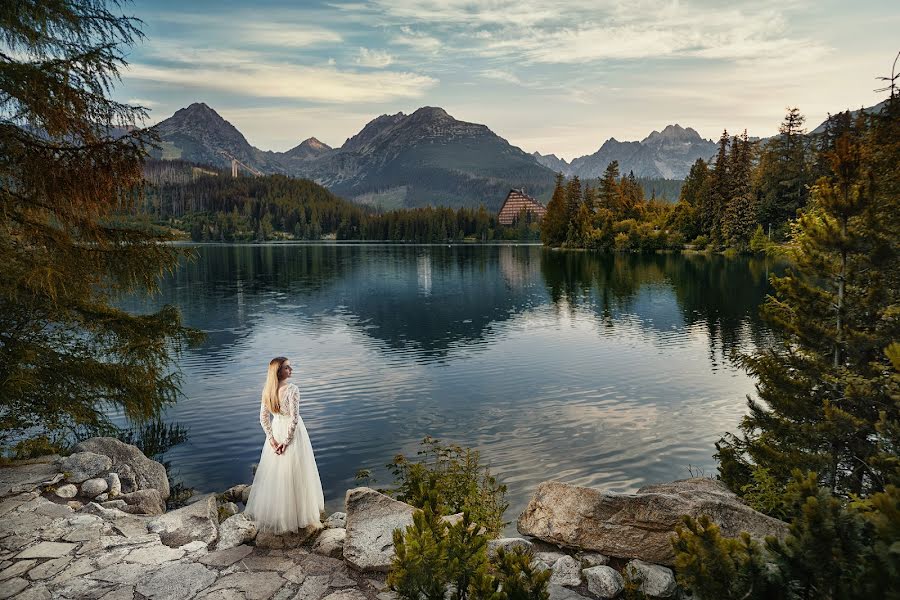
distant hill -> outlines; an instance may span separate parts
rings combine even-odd
[[[675,124],[667,126],[660,132],[654,131],[641,141],[621,142],[612,137],[604,143],[595,153],[574,159],[569,163],[551,154],[544,156],[536,152],[532,155],[545,166],[568,176],[577,175],[582,179],[599,178],[611,161],[615,160],[619,162],[620,173],[625,174],[632,172],[638,177],[653,179],[669,179],[680,180],[686,177],[691,165],[699,158],[706,160],[715,155],[716,145],[715,141],[703,139],[695,130]]]
[[[886,107],[888,100],[884,100],[879,104],[869,107],[849,111],[852,117],[854,117],[859,114],[860,110],[868,114],[880,113],[883,108]],[[828,121],[827,119],[810,131],[809,134],[815,135],[824,133]]]
[[[491,210],[496,210],[511,187],[525,187],[532,196],[547,200],[553,188],[554,174],[528,154],[499,137],[484,125],[456,120],[439,107],[423,107],[408,116],[402,113],[378,116],[336,150],[311,137],[285,153],[263,151],[251,146],[237,129],[206,104],[196,103],[178,111],[155,127],[163,142],[162,149],[154,154],[155,158],[183,160],[230,168],[232,157],[263,173],[284,174],[309,178],[342,196],[387,208],[435,205],[452,206],[477,206],[483,203]]]

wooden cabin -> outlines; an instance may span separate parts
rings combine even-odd
[[[512,225],[518,217],[520,213],[523,209],[530,213],[535,220],[540,220],[546,214],[546,207],[533,198],[529,196],[521,189],[511,189],[508,194],[498,214],[498,222],[503,225]]]

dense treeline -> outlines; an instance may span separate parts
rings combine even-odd
[[[310,240],[329,238],[344,240],[379,240],[403,242],[440,242],[473,239],[480,241],[499,239],[538,239],[538,225],[525,218],[510,227],[499,226],[495,216],[486,209],[431,207],[378,212],[342,199],[312,181],[277,175],[261,177],[234,177],[211,168],[180,161],[148,161],[145,166],[145,179],[152,184],[146,194],[141,212],[157,222],[189,233],[194,241],[236,241],[285,239]]]
[[[865,129],[871,116],[861,111],[855,116],[848,111],[828,117],[823,134],[807,135],[803,127],[804,119],[797,108],[790,108],[777,135],[763,142],[751,141],[746,134],[731,136],[725,130],[719,140],[717,155],[709,162],[698,159],[681,185],[677,204],[669,205],[646,200],[647,183],[631,175],[620,177],[617,162],[611,163],[595,188],[583,185],[575,178],[567,183],[560,177],[548,210],[548,226],[542,237],[547,245],[610,250],[632,250],[649,251],[667,248],[681,248],[687,242],[698,248],[752,250],[788,238],[791,223],[808,204],[810,190],[820,177],[829,177],[828,155],[834,151],[836,141],[846,133]]]
[[[749,538],[725,539],[711,520],[686,518],[675,544],[680,582],[699,598],[763,600],[900,598],[900,342],[900,247],[900,101],[893,86],[891,97],[880,114],[832,117],[814,155],[806,154],[807,143],[793,134],[802,120],[791,110],[779,138],[764,148],[748,185],[737,159],[730,169],[711,169],[705,176],[710,192],[697,192],[698,210],[708,233],[725,241],[750,228],[742,220],[748,215],[772,221],[776,229],[790,221],[789,268],[784,276],[770,279],[775,290],[762,309],[775,341],[742,359],[758,383],[738,434],[728,434],[716,445],[720,479],[754,508],[790,523],[789,536],[760,543]],[[745,140],[726,142],[724,135],[717,164],[746,151]],[[723,177],[731,182],[732,196],[721,193]]]

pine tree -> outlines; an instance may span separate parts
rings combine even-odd
[[[619,195],[619,166],[618,161],[613,161],[609,163],[599,184],[598,203],[600,208],[616,212]]]
[[[566,190],[562,173],[558,173],[553,194],[541,223],[541,238],[544,245],[555,247],[559,246],[565,241],[568,231],[568,211]]]
[[[581,245],[582,233],[582,227],[578,220],[578,213],[583,201],[583,194],[580,180],[577,176],[573,176],[566,186],[566,215],[567,221],[566,240],[566,244],[571,247],[577,247]]]
[[[722,225],[723,239],[730,247],[742,250],[748,249],[750,239],[756,226],[757,208],[756,196],[751,185],[752,157],[752,147],[745,130],[740,138],[735,136],[732,141],[729,159],[730,178],[733,194],[729,200],[724,213]]]
[[[0,203],[0,355],[0,447],[26,434],[44,439],[47,450],[58,450],[78,437],[117,430],[106,416],[118,410],[136,422],[156,416],[162,406],[176,398],[179,388],[172,355],[197,336],[182,326],[178,311],[170,305],[153,314],[134,315],[115,306],[123,294],[156,290],[160,275],[173,270],[184,251],[165,242],[171,237],[127,217],[142,205],[143,179],[142,164],[153,135],[137,127],[146,116],[144,109],[114,101],[107,97],[124,63],[128,46],[142,37],[137,20],[115,14],[100,0],[9,2],[0,13],[0,108],[0,113]]]
[[[733,196],[733,188],[731,180],[728,157],[730,144],[730,139],[726,129],[720,138],[715,164],[709,176],[709,193],[708,200],[700,207],[701,229],[714,243],[718,244],[722,243],[722,220],[728,201]]]
[[[809,192],[808,188],[812,182],[809,171],[807,143],[803,126],[804,118],[797,108],[789,108],[778,134],[765,145],[761,156],[758,176],[760,196],[759,221],[766,227],[771,226],[778,227],[797,216],[797,210],[805,206]]]
[[[793,469],[818,472],[821,483],[837,494],[866,494],[881,491],[894,474],[882,470],[877,461],[884,439],[878,423],[898,423],[898,378],[885,351],[900,333],[895,307],[900,303],[898,281],[897,214],[900,210],[896,188],[887,194],[879,191],[881,178],[896,178],[896,153],[879,163],[865,157],[884,152],[875,126],[867,149],[846,136],[838,140],[831,158],[832,182],[823,177],[813,190],[812,201],[796,223],[791,254],[794,264],[783,277],[772,278],[776,294],[764,305],[764,314],[782,339],[775,348],[761,350],[746,359],[748,370],[758,378],[757,391],[760,400],[749,399],[750,413],[742,422],[743,437],[725,439],[718,445],[723,477],[734,490],[747,483],[747,463],[763,467],[777,479],[786,483]]]

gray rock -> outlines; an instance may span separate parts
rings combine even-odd
[[[107,476],[108,488],[108,492],[110,497],[114,498],[122,493],[122,485],[119,476],[116,472],[110,472]]]
[[[117,509],[123,511],[127,510],[128,505],[125,501],[120,498],[116,499],[107,501],[101,504],[104,508],[111,509]]]
[[[78,488],[73,484],[65,484],[56,488],[55,493],[58,497],[65,499],[70,499],[75,497],[78,492]]]
[[[602,565],[598,565],[583,570],[583,574],[587,581],[588,589],[591,593],[602,599],[610,599],[614,598],[624,591],[624,579],[616,570],[608,566]]]
[[[366,595],[361,590],[353,588],[347,588],[345,589],[341,589],[330,594],[323,599],[325,600],[367,600]]]
[[[576,554],[576,558],[589,567],[605,565],[609,564],[609,558],[602,554],[594,552],[581,552]]]
[[[237,505],[233,502],[224,502],[219,508],[219,513],[224,517],[223,520],[236,514],[238,514],[239,510]]]
[[[634,494],[617,494],[550,481],[541,483],[517,521],[518,532],[552,543],[594,551],[618,557],[637,558],[655,563],[671,565],[675,559],[670,538],[683,515],[698,517],[704,513],[720,526],[723,537],[738,537],[741,531],[748,531],[754,538],[761,539],[768,535],[783,536],[787,530],[786,524],[756,511],[745,505],[720,482],[705,478],[694,478],[661,485],[646,486]]]
[[[109,494],[107,493],[101,493],[93,498],[93,501],[101,504],[105,502],[109,501]]]
[[[169,547],[175,548],[196,540],[211,544],[218,538],[218,515],[215,495],[211,494],[194,503],[161,515],[148,523],[148,531],[159,534],[161,541]]]
[[[227,567],[238,561],[243,559],[253,552],[253,547],[245,545],[241,545],[232,548],[216,550],[200,558],[199,562],[206,565],[221,568]],[[222,537],[219,541],[221,544]]]
[[[40,462],[15,462],[11,465],[0,468],[0,499],[11,495],[35,491],[40,485],[51,485],[59,471],[55,462],[58,457],[46,457]]]
[[[134,476],[137,489],[141,490],[153,488],[157,490],[164,501],[169,497],[170,492],[167,474],[163,465],[146,457],[136,446],[124,443],[114,438],[104,437],[95,437],[84,441],[73,447],[76,451],[81,452],[86,451],[104,455],[110,458],[112,462],[112,470],[119,474],[121,480],[123,473],[123,466],[127,465]]]
[[[545,563],[546,565],[551,566],[555,564],[559,559],[567,555],[562,552],[547,551],[545,552],[535,552],[535,558]]]
[[[215,581],[217,576],[216,572],[209,569],[198,563],[174,563],[163,567],[149,577],[145,576],[136,588],[137,592],[151,599],[180,600],[192,597],[199,591],[207,587]]]
[[[37,558],[58,558],[69,554],[78,544],[72,543],[44,541],[39,543],[24,550],[14,557],[18,560]]]
[[[108,490],[109,486],[105,478],[92,478],[82,483],[80,490],[81,495],[90,498],[94,498]]]
[[[330,575],[313,575],[305,577],[295,600],[319,600],[324,596],[328,589],[328,584],[330,580]]]
[[[47,579],[56,575],[66,568],[72,560],[72,556],[67,555],[54,559],[48,560],[35,567],[29,571],[28,576],[33,580]]]
[[[316,535],[322,528],[320,523],[314,523],[299,531],[283,534],[278,534],[263,531],[258,533],[255,540],[255,545],[260,548],[281,549],[299,548]]]
[[[226,501],[235,502],[242,502],[243,493],[244,489],[250,487],[246,484],[239,484],[234,486],[233,486],[224,492],[223,496]]]
[[[344,560],[354,568],[365,571],[388,571],[394,554],[393,530],[398,528],[403,529],[412,524],[412,515],[416,509],[409,505],[395,500],[370,488],[361,487],[348,490],[345,497],[346,515],[346,535],[343,550]]]
[[[346,567],[342,561],[332,558],[316,554],[307,554],[302,557],[300,563],[304,570],[309,575],[331,575],[340,570]]]
[[[0,580],[4,580],[24,574],[32,568],[38,561],[31,559],[33,560],[21,560],[17,561],[0,571]]]
[[[325,529],[338,528],[345,528],[346,524],[346,518],[347,516],[345,512],[334,512],[324,521],[323,525]]]
[[[219,532],[217,550],[223,550],[233,548],[242,544],[252,541],[256,538],[258,531],[256,523],[248,518],[244,513],[239,513],[228,518],[219,525]]]
[[[26,589],[21,592],[16,596],[16,600],[51,600],[52,596],[46,585],[40,583],[38,584],[32,584]]]
[[[263,600],[269,598],[286,582],[279,577],[267,572],[240,572],[227,575],[218,579],[210,589],[212,591],[223,589],[235,589],[243,593],[247,600]]]
[[[241,492],[240,500],[245,506],[248,501],[252,486],[251,485],[247,485]]]
[[[589,600],[588,597],[584,596],[569,588],[560,585],[552,584],[548,584],[549,600]]]
[[[140,547],[130,552],[125,558],[127,562],[153,566],[172,561],[181,559],[185,554],[184,550],[177,548],[171,548],[164,545],[163,544]]]
[[[145,577],[147,572],[147,566],[140,564],[132,564],[119,562],[108,566],[85,576],[88,578],[96,580],[125,585],[131,585],[136,583]]]
[[[551,577],[549,581],[554,584],[574,587],[580,585],[581,581],[581,563],[572,557],[567,555],[562,557],[553,564]]]
[[[533,550],[533,543],[523,538],[500,538],[488,541],[488,554],[491,559],[496,556],[498,548],[503,548],[504,552],[509,552],[516,548],[521,548],[525,550]]]
[[[75,483],[80,483],[104,473],[109,470],[112,464],[111,460],[108,456],[85,449],[82,449],[75,446],[76,452],[60,460],[58,469],[64,473],[68,482]]]
[[[116,467],[120,479],[121,493],[129,493],[138,490],[138,485],[134,471],[130,465],[126,464],[123,464]]]
[[[157,489],[151,488],[138,490],[130,493],[123,494],[121,498],[128,504],[127,512],[133,514],[160,515],[165,512],[165,503]]]
[[[12,598],[17,596],[29,586],[29,582],[22,578],[16,577],[0,582],[0,599]]]
[[[316,553],[335,558],[340,558],[343,553],[343,548],[346,536],[346,529],[342,528],[330,528],[321,532],[312,547],[312,551]]]
[[[250,571],[268,571],[285,572],[294,566],[293,559],[283,556],[268,554],[256,553],[249,556],[242,561],[243,566]]]
[[[651,564],[638,560],[632,560],[625,566],[625,572],[631,581],[639,583],[639,591],[654,598],[674,598],[677,587],[673,571],[663,566]]]

